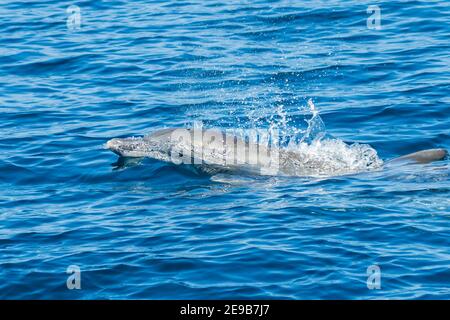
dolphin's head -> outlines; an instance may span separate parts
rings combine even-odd
[[[141,137],[117,138],[111,139],[106,143],[105,148],[110,150],[118,155],[122,157],[132,157],[136,158],[147,157],[159,157],[165,154],[168,154],[172,144],[176,142],[179,134],[177,136],[177,129],[163,129],[154,132],[147,136]]]
[[[148,154],[149,150],[149,145],[141,138],[130,137],[132,138],[115,138],[110,140],[106,143],[105,147],[118,155],[124,157],[144,157]]]

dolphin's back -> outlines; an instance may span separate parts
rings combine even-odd
[[[165,128],[167,129],[162,129],[155,131],[148,135],[144,137],[144,140],[148,141],[151,140],[157,140],[167,142],[165,141],[170,141],[171,138],[173,133],[178,129],[176,128]]]

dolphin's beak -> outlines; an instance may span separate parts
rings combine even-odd
[[[121,139],[115,138],[110,140],[105,144],[105,148],[110,150],[115,153],[121,156],[120,147],[123,143],[123,140]]]
[[[136,138],[133,137],[129,138],[115,138],[110,140],[106,143],[105,147],[118,155],[124,157],[146,157],[148,150],[148,146],[142,138]]]

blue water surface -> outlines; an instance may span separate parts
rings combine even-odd
[[[206,126],[250,128],[280,119],[280,107],[289,117],[290,127],[305,126],[305,114],[298,111],[312,97],[330,134],[349,143],[368,143],[384,160],[426,148],[450,148],[450,5],[448,1],[275,1],[234,0],[108,1],[18,1],[2,0],[0,8],[0,298],[5,299],[324,299],[450,299],[450,161],[321,179],[316,178],[252,176],[218,179],[151,159],[129,166],[117,165],[117,156],[102,147],[109,138],[144,135],[160,128],[190,126],[195,121],[203,121]],[[66,269],[73,264],[81,269],[81,290],[68,290]],[[380,28],[367,23],[369,5],[378,5],[381,11]],[[381,270],[381,289],[369,289],[367,270]],[[80,25],[74,17],[72,4],[80,8]]]

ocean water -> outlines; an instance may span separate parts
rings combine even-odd
[[[307,107],[311,98],[324,124],[319,130],[350,146],[356,143],[371,146],[384,161],[426,148],[450,148],[450,6],[448,1],[183,1],[17,1],[1,0],[0,9],[0,299],[213,299],[450,299],[450,161],[364,171],[358,174],[303,177],[232,175],[213,176],[151,159],[125,164],[103,146],[111,137],[141,136],[166,127],[188,127],[200,121],[207,127],[234,128],[265,128],[276,125],[287,135],[304,135],[311,117]],[[81,289],[68,290],[67,281],[74,266],[80,269]],[[381,12],[380,21],[373,10],[376,4]]]

